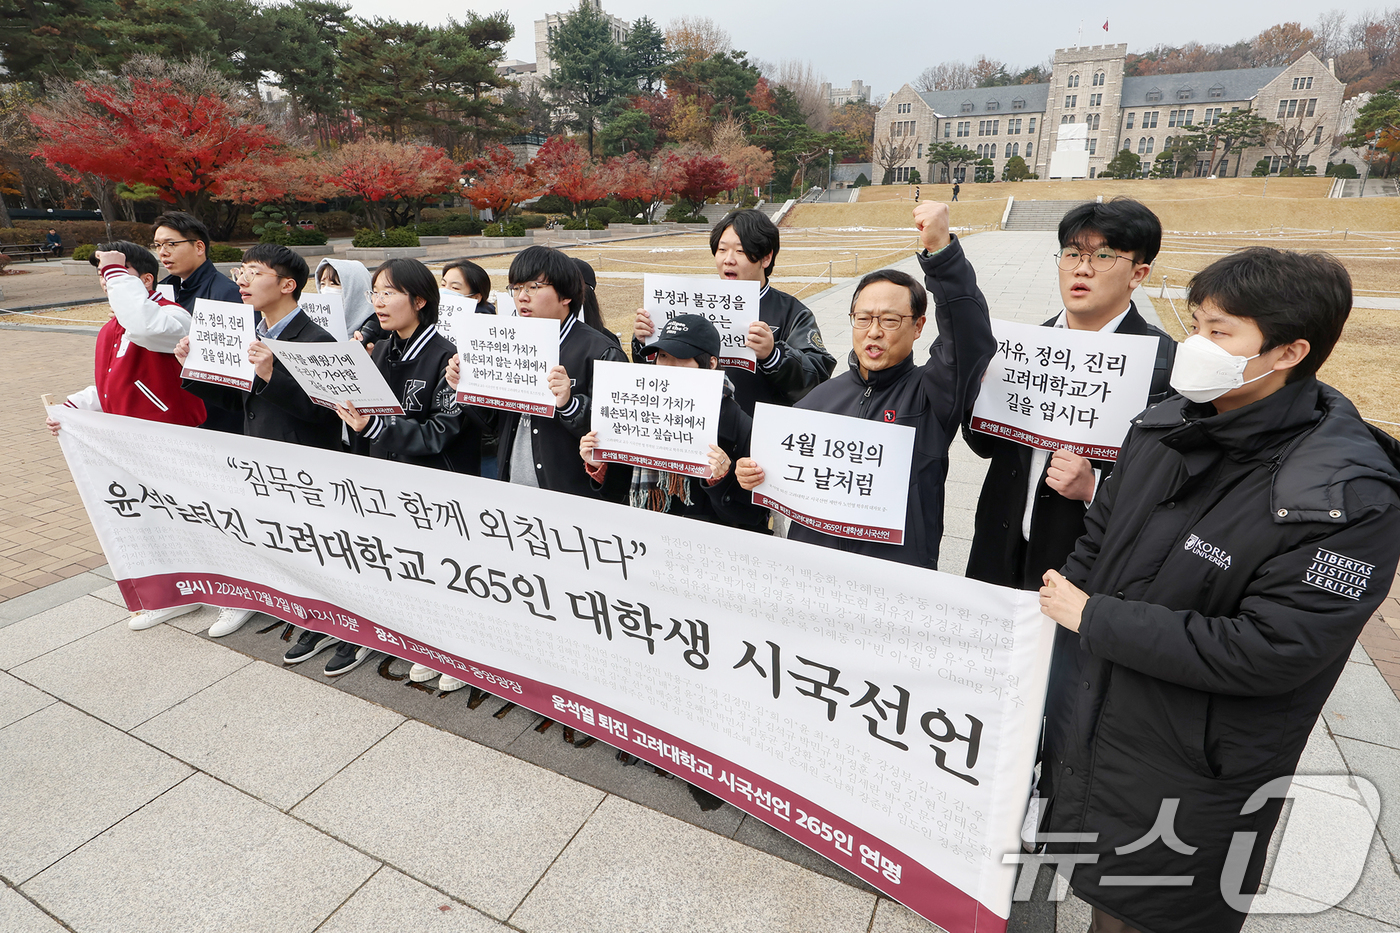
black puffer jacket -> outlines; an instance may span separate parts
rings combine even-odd
[[[944,486],[948,470],[948,450],[962,417],[975,401],[984,371],[995,349],[987,305],[956,236],[948,246],[934,255],[920,257],[938,331],[927,363],[916,367],[913,354],[897,365],[862,378],[855,351],[851,353],[848,371],[813,390],[795,407],[911,426],[916,429],[905,525],[905,544],[898,545],[836,537],[792,524],[789,538],[936,570],[943,528]]]
[[[1366,425],[1347,398],[1309,377],[1241,409],[1224,414],[1175,396],[1138,416],[1115,468],[1086,516],[1086,531],[1063,570],[1069,580],[1090,594],[1078,635],[1058,629],[1048,695],[1043,790],[1048,798],[1044,830],[1054,833],[1096,833],[1098,841],[1049,849],[1099,854],[1098,863],[1075,868],[1076,894],[1149,933],[1238,930],[1246,917],[1220,895],[1222,871],[1234,832],[1258,833],[1243,883],[1245,893],[1256,891],[1281,800],[1241,816],[1246,799],[1271,779],[1290,774],[1364,624],[1388,592],[1400,552],[1400,444]],[[1173,827],[1190,856],[1157,841],[1125,855],[1113,851],[1149,836],[1165,799],[1180,799]],[[1122,876],[1192,876],[1190,886],[1146,887],[1103,884],[1101,877]]]

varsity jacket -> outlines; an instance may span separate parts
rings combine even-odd
[[[252,391],[190,380],[184,381],[184,387],[206,401],[243,416],[242,432],[246,435],[331,450],[340,450],[342,422],[334,410],[313,403],[280,361],[274,358],[271,380],[265,382],[255,374]],[[334,337],[297,309],[278,339],[301,342],[334,342]]]
[[[577,314],[561,322],[560,345],[560,363],[568,373],[571,381],[571,397],[568,405],[549,418],[534,416],[530,417],[531,448],[536,470],[535,480],[540,488],[595,498],[615,498],[614,485],[610,481],[605,490],[600,490],[591,483],[579,454],[579,439],[590,430],[593,363],[597,360],[625,361],[626,357],[611,338],[584,323]],[[504,413],[500,416],[498,478],[509,483],[511,477],[511,452],[522,417],[517,413]]]
[[[849,371],[814,389],[794,407],[912,426],[916,430],[905,521],[905,544],[895,545],[832,536],[792,523],[789,538],[936,570],[943,527],[944,485],[948,469],[948,449],[962,419],[976,399],[983,374],[996,346],[991,329],[988,307],[956,236],[940,252],[918,256],[932,303],[938,332],[926,364],[916,367],[912,353],[900,363],[862,378],[855,351],[851,353]]]
[[[770,327],[775,341],[774,350],[768,359],[758,362],[756,372],[730,367],[724,370],[735,386],[735,399],[744,412],[752,416],[756,402],[792,406],[829,378],[835,367],[835,360],[825,347],[813,313],[793,296],[766,285],[760,293],[759,319]],[[644,344],[633,337],[632,358],[640,362],[647,361]]]
[[[1084,517],[1090,503],[1066,498],[1046,485],[1044,469],[1037,478],[1029,541],[1021,535],[1027,498],[1027,476],[1032,466],[1032,448],[1009,440],[971,431],[967,417],[962,424],[963,438],[977,455],[991,460],[978,501],[973,538],[966,573],[971,578],[1020,589],[1039,589],[1044,571],[1061,567],[1084,530]],[[1146,322],[1132,303],[1115,333],[1157,337],[1158,349],[1147,401],[1150,407],[1172,394],[1168,383],[1177,345],[1168,334]],[[1114,467],[1113,461],[1092,460],[1103,484]],[[1059,315],[1044,323],[1052,327]]]
[[[155,292],[148,292],[139,277],[122,265],[110,264],[101,269],[114,315],[100,330],[96,343],[94,385],[67,398],[67,406],[195,427],[205,420],[204,402],[181,387],[181,366],[173,354],[174,347],[190,331],[191,316],[183,307]]]
[[[437,331],[436,325],[420,325],[407,340],[392,333],[376,341],[371,357],[405,410],[404,416],[372,416],[363,431],[351,436],[351,449],[354,453],[462,473],[480,475],[481,441],[487,418],[482,409],[457,403],[455,391],[445,382],[444,371],[457,348]]]

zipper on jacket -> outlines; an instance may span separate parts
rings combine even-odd
[[[868,385],[863,395],[861,402],[859,403],[860,407],[863,407],[867,400],[871,397],[873,390],[873,386]]]

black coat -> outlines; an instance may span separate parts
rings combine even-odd
[[[1115,468],[1086,516],[1086,531],[1063,569],[1069,580],[1090,594],[1078,634],[1058,628],[1047,699],[1043,786],[1047,796],[1045,832],[1098,834],[1094,843],[1050,844],[1050,850],[1098,853],[1098,864],[1077,866],[1073,880],[1077,895],[1146,932],[1238,931],[1245,918],[1220,895],[1222,871],[1234,832],[1258,833],[1241,890],[1257,891],[1267,845],[1282,805],[1277,798],[1249,815],[1240,815],[1247,798],[1271,779],[1292,774],[1315,722],[1366,620],[1388,593],[1400,552],[1400,443],[1367,426],[1346,397],[1308,377],[1244,408],[1223,414],[1174,396],[1136,418]],[[1181,843],[1198,850],[1185,856],[1159,840],[1125,856],[1113,851],[1149,835],[1165,798],[1180,798],[1174,826]],[[1193,876],[1190,887],[1126,887],[1101,884],[1102,876]]]
[[[456,393],[443,378],[447,363],[458,352],[452,342],[438,333],[434,325],[421,326],[406,340],[390,333],[376,340],[371,357],[405,411],[404,416],[373,416],[363,431],[351,436],[351,449],[353,453],[479,476],[482,438],[489,417],[484,410],[457,403]]]
[[[959,424],[975,401],[985,369],[996,348],[987,305],[956,236],[950,245],[932,256],[920,256],[938,331],[927,364],[916,366],[912,354],[897,365],[862,378],[854,350],[851,354],[848,371],[811,391],[796,407],[912,426],[916,431],[905,522],[905,544],[897,545],[832,536],[792,523],[789,538],[936,570],[943,528],[944,487],[948,469],[948,450]]]
[[[734,385],[736,401],[744,412],[752,416],[756,402],[791,406],[806,396],[811,390],[829,379],[835,367],[835,360],[825,347],[813,313],[797,299],[768,285],[760,293],[759,320],[769,325],[775,340],[774,353],[766,360],[759,363],[756,372],[728,366],[724,371]],[[632,357],[639,362],[647,361],[644,345],[634,338],[632,342]]]
[[[562,323],[559,359],[571,379],[571,400],[565,408],[557,409],[553,417],[530,417],[532,451],[536,467],[536,481],[540,488],[590,497],[619,499],[625,486],[610,480],[602,491],[589,479],[579,452],[579,440],[590,431],[593,364],[598,360],[625,362],[626,358],[614,338],[590,327],[575,315]],[[512,449],[521,414],[510,412],[499,416],[498,478],[510,482]]]
[[[183,380],[184,388],[207,402],[229,411],[242,414],[242,433],[246,435],[331,450],[341,450],[342,423],[335,410],[314,404],[278,359],[274,358],[272,378],[268,383],[255,376],[251,392],[194,380]],[[334,342],[334,338],[305,314],[298,310],[278,339],[299,342]]]
[[[1027,479],[1032,463],[1032,448],[1009,440],[970,430],[966,418],[962,426],[963,439],[978,456],[991,459],[978,500],[974,535],[965,575],[971,578],[1017,589],[1039,589],[1044,571],[1061,567],[1084,530],[1084,515],[1090,504],[1062,496],[1046,484],[1044,471],[1039,475],[1029,541],[1022,537]],[[1157,336],[1159,343],[1147,402],[1154,405],[1173,393],[1168,383],[1177,345],[1168,334],[1146,322],[1132,304],[1115,333]],[[1114,462],[1094,460],[1090,463],[1101,472],[1100,483],[1106,480]],[[1044,323],[1051,327],[1058,317]]]

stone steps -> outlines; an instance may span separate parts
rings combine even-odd
[[[1012,203],[1011,211],[1002,229],[1010,231],[1056,231],[1063,215],[1073,208],[1088,202],[1075,200],[1025,201],[1017,200]]]

